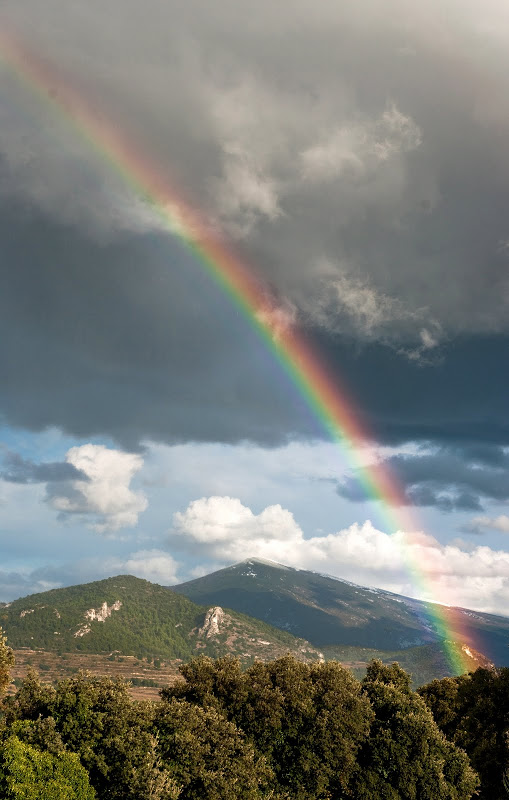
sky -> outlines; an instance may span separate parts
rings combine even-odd
[[[88,0],[2,0],[0,27],[32,53],[156,166],[158,175],[233,249],[270,296],[280,324],[299,330],[340,391],[346,392],[361,427],[371,433],[355,455],[333,441],[254,328],[179,237],[73,122],[72,104],[59,114],[58,86],[38,86],[19,75],[0,44],[0,600],[126,572],[169,586],[253,556],[430,599],[506,615],[509,601],[509,373],[506,369],[509,340],[509,7],[500,0],[411,0],[303,1],[246,3],[160,0]],[[373,465],[396,476],[413,530],[391,529],[383,502],[365,496],[362,468]],[[426,564],[426,580],[418,584],[407,564]]]

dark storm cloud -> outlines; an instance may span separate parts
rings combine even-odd
[[[196,440],[235,441],[250,439],[268,444],[280,442],[294,431],[311,434],[319,430],[250,327],[184,251],[163,237],[131,235],[122,241],[98,244],[21,207],[11,205],[0,214],[5,292],[0,295],[0,372],[8,378],[0,383],[0,404],[6,423],[37,430],[56,425],[77,436],[111,435],[127,449],[138,447],[143,438],[169,442]]]
[[[0,480],[8,482],[23,484],[36,483],[61,483],[74,480],[88,480],[88,476],[68,462],[48,462],[38,464],[23,458],[18,454],[8,451],[3,458],[3,467],[0,467]]]
[[[128,132],[155,161],[161,175],[171,174],[189,197],[225,230],[307,328],[380,440],[394,442],[418,439],[467,443],[477,447],[509,442],[507,370],[509,221],[509,48],[505,39],[508,17],[501,3],[362,1],[354,4],[260,1],[254,14],[243,4],[125,0],[76,6],[60,0],[4,0],[1,15]],[[185,251],[160,232],[157,219],[48,107],[36,105],[27,89],[2,73],[0,85],[1,220],[0,371],[0,407],[7,422],[37,430],[53,424],[77,435],[109,434],[129,448],[146,438],[163,441],[203,440],[281,442],[288,436],[322,434],[245,323],[212,286]],[[475,504],[481,491],[468,486],[455,493],[455,504]],[[430,500],[430,486],[415,484],[420,501]]]
[[[506,210],[509,199],[509,49],[505,37],[507,14],[498,0],[481,4],[436,0],[423,6],[417,2],[362,0],[354,5],[319,0],[316,4],[292,0],[279,9],[269,0],[257,4],[256,21],[244,5],[222,0],[214,4],[149,1],[141,6],[138,0],[105,4],[93,0],[79,11],[62,0],[49,0],[44,4],[6,0],[2,15],[71,77],[124,128],[133,133],[161,171],[173,175],[189,197],[242,242],[261,272],[315,324],[364,339],[385,341],[417,358],[457,333],[507,332],[509,233]],[[52,115],[33,108],[19,87],[7,83],[0,142],[12,175],[1,191],[27,196],[60,219],[73,220],[91,235],[112,235],[112,231],[151,229],[157,223],[120,189],[120,183]]]
[[[412,455],[398,455],[390,457],[379,464],[380,470],[389,469],[403,489],[407,504],[420,506],[434,506],[443,511],[480,511],[485,501],[506,502],[509,498],[509,455],[500,448],[491,448],[454,447],[443,449],[437,452]],[[337,490],[340,495],[350,500],[362,500],[358,482],[354,477],[348,477],[345,481],[338,485]]]
[[[332,374],[343,380],[350,394],[350,401],[362,424],[377,439],[396,445],[406,441],[440,441],[465,448],[465,459],[476,462],[482,453],[484,461],[501,458],[497,445],[509,444],[509,425],[507,414],[509,403],[509,376],[504,367],[509,351],[509,336],[460,337],[443,349],[442,359],[433,364],[422,366],[401,358],[389,348],[378,345],[360,347],[354,342],[340,343],[319,333],[315,339],[318,350],[326,355]]]
[[[101,244],[28,208],[12,203],[1,208],[3,291],[0,295],[0,372],[8,378],[0,383],[0,403],[5,422],[34,430],[57,425],[75,436],[111,435],[127,449],[137,448],[143,439],[169,442],[193,440],[234,442],[246,439],[266,444],[278,444],[290,436],[323,436],[321,429],[245,322],[180,247],[164,236],[133,234]],[[501,366],[507,359],[508,342],[505,337],[464,338],[444,349],[442,361],[423,367],[378,344],[365,345],[315,331],[311,338],[316,348],[326,356],[330,369],[350,391],[356,412],[367,422],[378,440],[394,443],[419,439],[492,445],[509,442],[508,408],[509,374]]]

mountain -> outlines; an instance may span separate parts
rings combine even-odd
[[[332,657],[339,647],[367,648],[378,651],[406,651],[440,642],[430,619],[429,606],[419,601],[378,589],[362,587],[343,580],[304,570],[300,570],[254,558],[171,588],[197,603],[209,605],[218,604],[249,615],[307,640],[323,651],[326,657]],[[457,629],[451,631],[451,637],[459,647],[466,647],[486,662],[509,667],[509,618],[456,608]]]
[[[424,614],[425,604],[384,591],[357,586],[348,582],[306,571],[252,559],[170,589],[130,576],[119,576],[96,582],[31,595],[0,607],[0,623],[12,647],[63,653],[147,656],[186,661],[200,653],[216,657],[228,654],[238,656],[245,665],[257,659],[270,660],[289,652],[306,661],[337,659],[361,676],[369,659],[380,658],[387,663],[397,661],[413,675],[414,686],[451,673],[442,644]],[[509,619],[459,609],[461,628],[467,620],[469,633],[453,632],[454,644],[468,668],[508,663]]]
[[[201,653],[215,657],[231,653],[247,664],[257,658],[267,660],[278,657],[290,651],[303,660],[321,660],[320,652],[308,643],[256,619],[251,619],[240,613],[222,609],[217,603],[208,608],[198,605],[185,597],[155,584],[130,576],[119,576],[100,581],[36,594],[15,601],[0,608],[0,624],[7,635],[9,645],[14,648],[27,648],[58,652],[107,653],[118,652],[126,655],[155,656],[186,660]]]

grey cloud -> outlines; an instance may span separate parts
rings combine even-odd
[[[509,500],[509,455],[500,448],[492,448],[497,454],[491,454],[489,448],[468,448],[462,449],[453,447],[440,450],[436,452],[413,455],[395,455],[383,461],[378,465],[381,470],[387,469],[396,479],[403,490],[406,504],[420,506],[433,506],[443,511],[482,511],[484,501],[503,502]],[[348,476],[337,488],[338,493],[345,498],[356,501],[364,499],[355,476]]]
[[[505,515],[500,515],[496,517],[483,516],[475,516],[463,529],[467,533],[483,534],[489,531],[497,531],[505,534],[509,533],[509,518]]]
[[[77,559],[71,562],[47,564],[31,570],[0,570],[0,602],[9,602],[23,596],[65,586],[69,586],[98,580],[120,574],[132,574],[164,585],[175,582],[175,571],[179,565],[174,561],[169,553],[158,550],[139,550],[131,553]],[[184,571],[184,577],[188,577]]]
[[[84,560],[58,565],[50,564],[30,570],[6,570],[0,569],[0,602],[9,602],[20,597],[61,587],[100,579],[118,573],[105,559],[82,559]]]
[[[263,273],[307,318],[332,330],[394,343],[412,355],[459,332],[507,331],[507,224],[505,211],[509,197],[507,114],[509,58],[500,25],[500,2],[464,7],[451,0],[420,6],[393,0],[382,7],[376,0],[362,0],[354,8],[324,0],[312,5],[294,0],[278,11],[266,0],[256,7],[262,25],[246,19],[246,9],[223,0],[213,4],[148,1],[141,15],[138,0],[105,5],[95,0],[79,11],[62,0],[48,0],[42,14],[37,3],[6,1],[2,15],[68,75],[78,77],[90,96],[151,153],[162,174],[171,173],[195,202],[237,237]],[[152,230],[154,219],[123,197],[119,186],[56,122],[40,126],[21,125],[29,141],[24,147],[19,114],[2,128],[2,144],[11,168],[10,192],[21,192],[60,218],[112,235],[124,228]],[[351,307],[354,287],[370,292],[373,314]]]
[[[281,5],[262,0],[247,21],[245,5],[220,0],[213,4],[130,0],[74,5],[61,0],[4,0],[0,21],[14,28],[64,76],[150,155],[162,179],[168,175],[215,225],[223,226],[241,253],[262,274],[281,303],[287,302],[312,338],[320,340],[382,438],[465,438],[507,441],[507,383],[495,358],[489,364],[479,353],[487,336],[498,337],[497,359],[507,349],[507,206],[509,199],[508,56],[500,3],[468,4],[362,0],[354,5],[294,0]],[[161,230],[153,214],[45,103],[36,103],[29,89],[3,71],[0,90],[0,196],[2,228],[0,327],[1,408],[5,421],[35,429],[54,424],[77,435],[108,434],[130,449],[143,440],[254,440],[272,445],[292,435],[323,435],[263,353],[253,334],[178,243]],[[415,362],[433,363],[419,374]],[[456,503],[476,502],[466,492]],[[394,349],[388,358],[378,343]]]
[[[36,576],[30,573],[16,571],[0,570],[0,602],[9,602],[22,596],[40,591],[44,591],[51,588],[55,588],[57,584],[40,582]]]
[[[434,506],[440,510],[446,512],[459,511],[477,511],[482,509],[480,497],[475,492],[463,491],[455,486],[450,484],[441,484],[438,480],[437,484],[440,488],[434,489],[430,486],[413,486],[407,489],[406,495],[409,503],[418,506]]]
[[[17,453],[8,450],[3,456],[3,469],[0,469],[0,479],[7,482],[24,484],[33,483],[61,483],[74,480],[87,481],[88,476],[68,462],[46,462],[38,464],[24,458]]]
[[[142,441],[253,441],[271,446],[293,437],[325,436],[323,431],[244,318],[236,312],[182,247],[162,236],[134,234],[100,243],[66,225],[60,225],[31,208],[13,202],[0,206],[0,230],[4,292],[0,293],[0,373],[7,378],[0,382],[0,412],[5,422],[37,431],[53,425],[83,439],[107,433],[128,450],[138,449]],[[350,392],[358,414],[362,412],[379,440],[397,442],[420,439],[474,442],[477,448],[509,440],[507,420],[509,377],[504,368],[509,341],[503,337],[460,339],[435,366],[420,367],[379,345],[361,346],[353,338],[340,339],[309,328],[308,338]]]
[[[37,430],[54,425],[83,438],[104,434],[112,436],[128,450],[139,448],[142,438],[167,441],[210,440],[235,442],[246,438],[273,445],[295,432],[308,436],[316,430],[304,406],[284,379],[247,320],[238,313],[186,251],[163,236],[145,237],[133,234],[122,240],[98,243],[33,211],[13,203],[2,207],[0,230],[3,246],[6,291],[0,295],[0,371],[9,378],[0,383],[0,407],[8,423]]]

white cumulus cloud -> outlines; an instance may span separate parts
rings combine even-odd
[[[172,584],[178,582],[177,573],[179,565],[171,555],[159,549],[151,549],[137,551],[129,555],[124,561],[114,562],[115,571],[120,571],[124,573],[131,574],[149,581],[161,584]]]
[[[51,506],[63,515],[79,515],[88,519],[91,527],[99,533],[113,532],[125,527],[131,527],[137,524],[139,514],[147,508],[147,501],[144,493],[130,489],[131,481],[143,465],[143,459],[140,455],[121,451],[90,443],[80,446],[73,447],[66,453],[66,461],[71,464],[87,476],[87,480],[77,480],[60,483],[48,488],[48,500]]]
[[[269,506],[256,515],[238,499],[229,497],[207,497],[191,502],[185,511],[176,513],[173,520],[173,533],[199,546],[201,557],[205,554],[217,564],[226,564],[252,557],[264,558],[302,569],[309,569],[330,574],[360,583],[430,600],[495,613],[506,613],[509,596],[509,553],[486,547],[467,548],[456,542],[444,545],[432,536],[421,532],[408,533],[401,531],[391,534],[377,529],[369,521],[326,535],[306,538],[291,512],[278,505]]]
[[[291,512],[278,505],[268,506],[257,516],[238,499],[229,497],[210,497],[192,501],[184,512],[177,512],[174,516],[175,529],[180,533],[190,536],[196,541],[206,544],[220,543],[233,554],[237,545],[250,541],[257,544],[260,542],[269,545],[274,540],[279,543],[287,541],[293,542],[302,537],[302,533]]]

